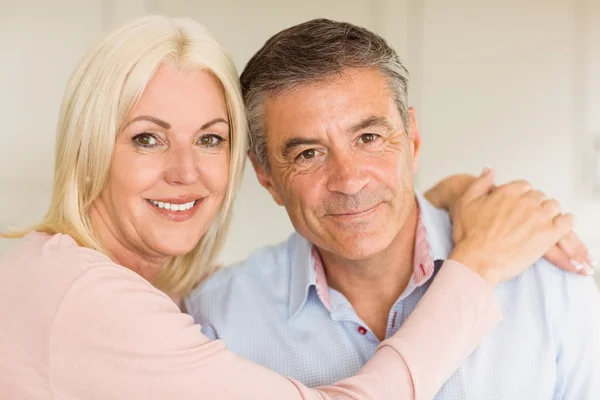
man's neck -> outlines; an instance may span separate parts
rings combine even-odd
[[[413,262],[416,230],[418,221],[418,208],[415,200],[414,205],[398,235],[385,250],[366,260],[350,261],[336,255],[324,251],[320,252],[329,287],[333,288],[341,292],[350,302],[360,317],[380,340],[384,339],[386,335],[388,317],[391,309],[394,304],[407,287],[413,273]]]

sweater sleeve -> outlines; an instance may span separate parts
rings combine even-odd
[[[446,380],[501,318],[500,309],[494,298],[492,288],[477,275],[462,265],[448,260],[417,308],[396,335],[382,343],[375,355],[357,375],[330,386],[313,389],[239,357],[227,350],[224,341],[208,339],[188,315],[182,313],[169,298],[133,272],[116,265],[97,266],[89,269],[74,281],[65,293],[56,314],[48,339],[50,377],[56,398],[102,400],[224,399],[296,400],[329,399],[431,399]],[[440,331],[445,331],[445,347],[431,337]]]

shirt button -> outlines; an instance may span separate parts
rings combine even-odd
[[[367,329],[362,326],[360,326],[358,327],[358,331],[361,335],[365,335],[367,333]]]

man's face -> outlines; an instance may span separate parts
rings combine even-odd
[[[420,137],[411,108],[410,132],[405,132],[402,120],[384,75],[375,69],[356,69],[325,81],[308,84],[269,99],[265,103],[264,117],[271,170],[267,173],[253,158],[259,180],[270,192],[278,204],[284,206],[297,232],[321,249],[349,260],[361,260],[369,258],[387,248],[401,230],[414,206],[413,176],[416,168],[420,143]]]

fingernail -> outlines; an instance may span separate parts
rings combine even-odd
[[[591,276],[595,274],[595,270],[593,268],[589,267],[587,269],[586,267],[585,273],[586,275]]]
[[[482,169],[481,175],[485,175],[486,174],[493,169],[492,168],[490,165],[486,165],[485,167],[484,165],[483,171]]]
[[[574,260],[570,260],[570,262],[574,267],[576,270],[577,271],[581,271],[584,267],[584,265],[583,264],[579,262]]]

